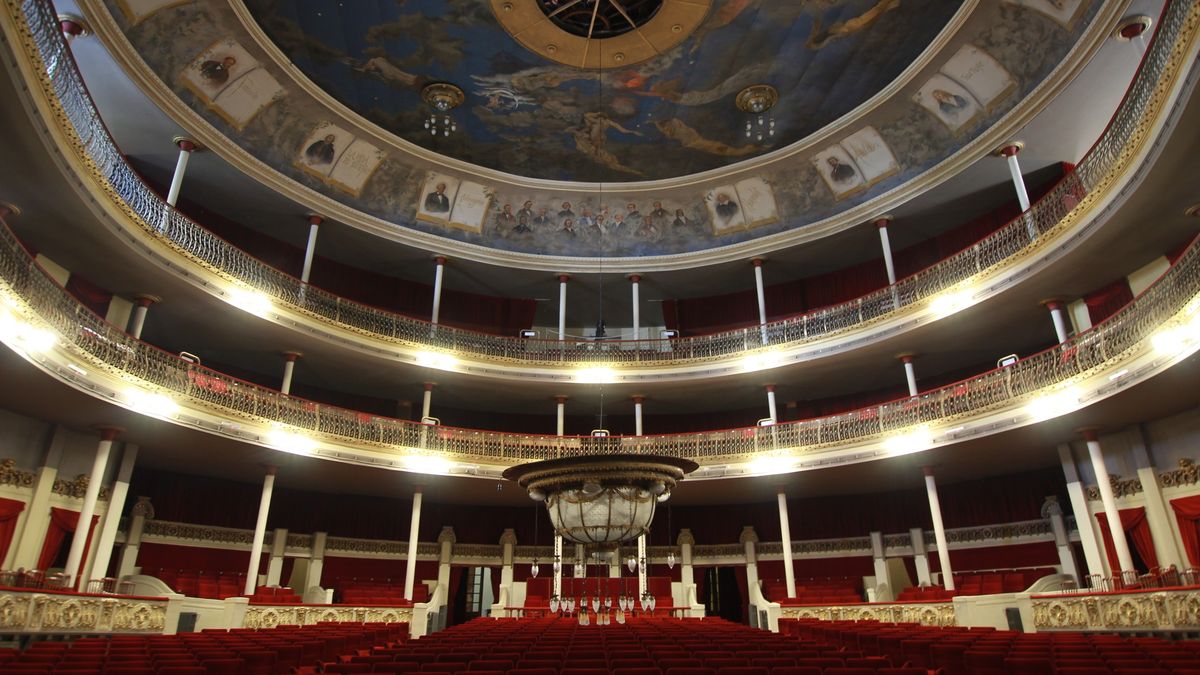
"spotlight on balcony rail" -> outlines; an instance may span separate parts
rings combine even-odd
[[[767,427],[772,426],[776,424],[776,419],[769,417],[765,418],[757,420],[757,426],[762,427]]]
[[[679,334],[678,330],[672,329],[660,330],[660,339],[670,339],[677,338]]]
[[[537,335],[536,331],[531,329],[523,329],[518,332],[519,337],[528,339],[531,338],[535,338]]]
[[[1018,354],[1010,354],[999,358],[995,366],[999,368],[1007,367],[1015,364],[1019,359]]]
[[[421,418],[421,423],[426,425],[435,426],[440,425],[440,420],[441,419],[429,416]]]
[[[597,437],[608,437],[610,434],[609,430],[605,429],[595,429],[590,432],[590,436]]]
[[[181,351],[178,356],[183,360],[188,362],[194,365],[201,365],[201,359],[196,355],[185,351]]]

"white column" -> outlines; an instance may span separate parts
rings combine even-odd
[[[641,395],[633,395],[635,422],[635,436],[642,436],[644,428],[643,425],[643,405],[645,397]]]
[[[646,593],[647,589],[647,573],[650,562],[647,557],[646,535],[644,534],[637,538],[638,582],[638,596],[640,597]]]
[[[426,418],[430,417],[431,407],[431,401],[432,391],[435,387],[435,383],[429,382],[423,383],[422,416],[422,421]]]
[[[775,391],[775,385],[771,384],[765,385],[767,397],[769,416],[772,421],[778,421]]]
[[[910,398],[918,395],[919,391],[917,385],[914,363],[914,355],[910,354],[902,354],[899,357],[903,364]]]
[[[890,576],[886,559],[882,532],[875,531],[869,533],[873,555],[873,567],[875,575],[875,594],[874,601],[892,601],[895,597],[895,590],[891,588]]]
[[[680,548],[681,578],[681,582],[686,593],[687,589],[694,586],[693,551],[693,547],[695,543],[694,538],[689,528],[682,528],[677,538],[677,544]]]
[[[1109,474],[1105,464],[1097,432],[1091,429],[1082,431],[1093,467],[1114,546],[1121,570],[1113,570],[1113,576],[1120,577],[1122,572],[1133,571],[1134,567],[1126,536],[1120,520],[1119,512],[1112,489]]]
[[[1027,230],[1030,239],[1036,238],[1037,232],[1035,223],[1026,213],[1030,208],[1030,201],[1017,156],[1024,144],[1016,142],[1005,145],[998,150],[997,154],[1006,158],[1008,166],[1017,195],[1020,208],[1025,218]]]
[[[257,520],[254,532],[245,582],[244,595],[253,595],[257,587],[259,566],[264,542],[266,528],[276,471],[276,466],[267,466],[265,473]]]
[[[1055,300],[1050,300],[1043,303],[1049,311],[1051,316],[1058,342],[1061,344],[1067,341],[1068,337],[1068,332],[1063,302]]]
[[[874,221],[877,227],[880,239],[886,270],[889,285],[894,285],[896,282],[896,276],[893,257],[888,230],[889,225],[892,220],[892,216],[882,216]]]
[[[142,294],[135,297],[134,302],[134,309],[130,319],[128,333],[136,339],[140,339],[142,334],[149,306],[159,301],[159,298],[155,296]]]
[[[67,437],[65,428],[55,425],[52,437],[41,466],[36,474],[30,499],[25,516],[20,522],[20,531],[14,539],[16,551],[10,568],[36,569],[49,523],[50,506],[49,502],[57,476],[58,466],[61,461]]]
[[[415,581],[415,575],[420,516],[422,497],[421,487],[417,486],[414,491],[412,506],[405,575],[404,598],[408,601],[412,601]]]
[[[1066,527],[1062,508],[1058,501],[1057,496],[1047,496],[1041,510],[1042,516],[1050,520],[1052,530],[1063,573],[1071,576],[1075,579],[1077,586],[1082,587]]]
[[[288,530],[284,528],[276,528],[273,533],[272,545],[270,549],[266,579],[266,586],[279,586],[281,582],[281,577],[285,554]],[[302,596],[305,589],[299,589]]]
[[[1074,461],[1069,444],[1061,444],[1057,447],[1067,486],[1067,490],[1084,554],[1088,575],[1104,575],[1104,566],[1099,537],[1093,525],[1085,492]]]
[[[924,533],[923,528],[910,528],[910,537],[917,577],[918,584],[932,584],[932,579],[929,567],[927,551],[925,544]]]
[[[190,156],[192,152],[198,149],[198,145],[192,140],[180,137],[173,139],[179,149],[179,153],[176,165],[166,200],[167,204],[173,207],[176,205],[179,194]]]
[[[565,403],[568,397],[560,395],[555,397],[556,405],[556,435],[563,436],[565,432]]]
[[[299,352],[291,351],[283,352],[285,361],[282,379],[280,388],[280,392],[285,395],[289,395],[293,378],[295,363],[301,355]]]
[[[517,542],[515,532],[512,528],[506,528],[502,533],[499,542],[502,548],[500,585],[502,596],[504,589],[508,589],[509,595],[507,604],[511,605],[513,604],[511,595],[514,571],[513,566],[515,547]],[[498,603],[501,598],[497,598]]]
[[[443,526],[436,541],[439,545],[438,572],[437,578],[438,588],[449,588],[452,563],[453,546],[456,542],[456,536],[452,526]],[[447,597],[447,603],[453,602],[452,598]]]
[[[433,291],[431,323],[435,325],[439,323],[441,299],[444,271],[446,258],[438,255],[435,259],[435,275]]]
[[[115,538],[123,511],[133,468],[138,452],[138,445],[125,443],[122,452],[122,459],[117,476],[114,482],[105,515],[102,521],[101,532],[93,560],[89,563],[88,572],[85,576],[86,579],[104,578],[107,572],[115,544]]]
[[[1178,569],[1185,569],[1184,558],[1176,544],[1176,533],[1171,524],[1173,520],[1168,512],[1158,479],[1158,474],[1150,458],[1146,445],[1146,439],[1143,428],[1139,424],[1130,431],[1130,442],[1139,481],[1142,485],[1145,498],[1145,513],[1154,544],[1159,566],[1163,568],[1173,565]]]
[[[743,526],[742,532],[739,538],[739,543],[743,543],[747,576],[747,586],[750,591],[750,597],[753,598],[753,589],[759,586],[759,580],[757,571],[756,552],[756,545],[758,538],[753,526]],[[751,612],[755,611],[754,607],[751,603]]]
[[[116,576],[119,579],[133,574],[137,567],[137,559],[141,540],[146,520],[154,518],[154,509],[148,497],[139,496],[130,513],[130,523],[118,563],[118,570]]]
[[[326,532],[314,532],[312,539],[311,557],[305,584],[304,593],[310,588],[316,586],[321,586],[323,569],[323,565],[328,536]]]
[[[76,587],[78,580],[77,576],[85,553],[85,548],[91,529],[91,523],[113,442],[119,431],[112,428],[103,428],[101,432],[101,439],[98,444],[97,449],[76,528],[72,536],[71,544],[63,571],[66,578],[67,587]]]
[[[559,282],[559,303],[558,326],[558,337],[559,341],[565,340],[567,301],[567,283],[570,279],[569,275],[562,274],[557,277]]]
[[[563,539],[561,535],[556,534],[554,538],[553,584],[552,595],[562,598],[563,556]]]
[[[313,214],[308,217],[310,226],[307,239],[302,269],[300,278],[303,283],[308,283],[310,278],[312,264],[315,256],[315,248],[320,226],[323,222],[322,216]]]
[[[628,277],[631,285],[632,318],[633,340],[640,340],[640,301],[639,292],[641,275],[633,274]]]
[[[928,498],[934,530],[942,576],[944,590],[951,591],[955,589],[947,542],[935,480],[932,467],[923,467]]]
[[[783,561],[785,572],[785,579],[788,597],[796,598],[796,586],[792,550],[792,543],[790,535],[790,527],[787,506],[786,494],[781,490],[777,495],[782,543]]]
[[[764,261],[760,258],[756,258],[751,261],[755,272],[756,293],[760,325],[761,340],[763,344],[767,344],[767,332],[766,328],[767,318],[765,303],[765,299],[764,284],[762,266]]]

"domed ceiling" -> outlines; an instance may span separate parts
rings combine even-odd
[[[404,140],[476,165],[531,178],[600,182],[664,179],[716,168],[788,145],[844,115],[884,88],[926,49],[960,7],[962,0],[692,0],[688,2],[653,0],[509,0],[505,2],[424,0],[246,0],[246,5],[268,36],[306,76],[341,103]],[[466,100],[452,115],[458,128],[448,136],[425,131],[421,89],[440,80],[463,88]],[[756,83],[771,84],[781,95],[773,111],[776,133],[746,138],[745,123],[750,117],[734,107],[738,91]],[[682,44],[638,64],[612,60],[628,48],[612,44],[655,40],[654,23],[666,19]],[[573,59],[567,56],[571,35],[586,35],[591,29],[594,37]],[[520,18],[523,3],[539,15]]]
[[[231,164],[300,204],[368,232],[445,254],[550,271],[587,270],[599,259],[627,258],[640,271],[677,268],[758,255],[860,224],[955,174],[1016,133],[1069,81],[1108,36],[1124,5],[1091,0],[79,0],[101,36],[151,97]],[[779,99],[761,119],[738,108],[739,94],[762,84]],[[459,106],[436,115],[436,135],[424,126],[433,111],[425,94],[432,86],[462,97]]]

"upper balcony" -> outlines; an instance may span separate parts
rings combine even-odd
[[[398,361],[452,371],[504,377],[538,374],[545,382],[634,382],[718,376],[777,367],[852,349],[937,319],[981,301],[1058,258],[1093,231],[1121,188],[1142,168],[1173,99],[1182,86],[1177,51],[1190,40],[1186,3],[1172,3],[1138,74],[1111,124],[1076,169],[1029,210],[975,245],[889,287],[842,304],[750,328],[695,337],[636,341],[549,341],[499,336],[442,326],[342,299],[257,261],[167,206],[131,169],[106,131],[45,4],[33,2],[24,4],[34,40],[27,41],[33,78],[43,86],[39,103],[54,111],[72,151],[67,158],[80,174],[100,189],[124,236],[169,267],[178,267],[183,256],[190,281],[212,295],[243,306],[252,305],[266,318],[345,342],[357,342]]]

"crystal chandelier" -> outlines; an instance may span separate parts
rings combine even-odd
[[[762,84],[755,84],[747,87],[738,93],[735,99],[736,106],[747,115],[745,130],[745,138],[760,141],[774,136],[776,123],[773,116],[770,112],[779,99],[778,91],[770,85]]]
[[[638,455],[597,455],[570,457],[536,462],[510,468],[503,473],[504,477],[519,483],[535,501],[543,502],[557,534],[572,542],[584,544],[614,544],[635,539],[647,531],[654,516],[656,504],[668,499],[677,482],[699,467],[694,461],[673,457]]]
[[[439,82],[429,84],[422,89],[421,93],[422,99],[432,110],[424,120],[424,128],[434,137],[440,135],[447,138],[452,132],[457,131],[457,124],[449,113],[466,99],[462,89],[450,83]]]

